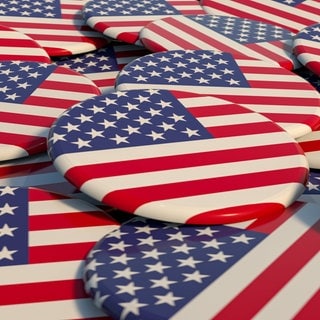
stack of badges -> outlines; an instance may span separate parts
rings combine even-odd
[[[5,0],[0,2],[0,242],[0,319],[119,319],[123,320],[186,319],[274,319],[318,319],[320,298],[318,273],[320,244],[318,235],[320,204],[320,104],[319,30],[320,0],[117,0]]]

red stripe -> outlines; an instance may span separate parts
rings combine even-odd
[[[111,220],[109,216],[108,216],[102,212],[89,212],[81,212],[81,215],[79,217],[79,212],[71,212],[59,214],[48,214],[32,216],[29,217],[29,231],[45,230],[49,230],[69,228],[83,228],[93,226],[103,226],[107,224],[112,225],[117,224]]]
[[[301,123],[308,124],[311,128],[315,128],[320,122],[320,117],[312,114],[291,114],[271,113],[263,112],[262,114],[267,117],[271,120],[280,123],[278,122],[291,123]]]
[[[315,7],[311,6],[309,2],[307,2],[305,1],[301,3],[296,6],[296,8],[303,10],[307,12],[310,12],[317,15],[320,15],[320,9]],[[320,2],[317,0],[315,0],[315,2]]]
[[[300,54],[305,53],[309,54],[313,54],[317,56],[319,55],[320,51],[320,49],[318,48],[305,45],[298,45],[300,46],[295,46],[293,49],[295,54],[299,55]]]
[[[307,152],[320,151],[320,140],[313,140],[315,141],[311,141],[299,142],[299,144],[305,152]]]
[[[70,99],[62,98],[49,98],[38,96],[40,97],[35,96],[31,96],[26,99],[24,103],[26,104],[39,106],[43,106],[57,108],[66,109],[70,107],[79,102],[79,99],[71,100],[72,96],[70,96]]]
[[[215,193],[269,186],[286,183],[301,183],[301,177],[306,177],[309,171],[305,168],[293,168],[291,169],[274,170],[262,172],[257,172],[224,177],[190,181],[164,184],[160,185],[141,187],[112,191],[103,197],[102,202],[114,207],[118,207],[127,212],[133,212],[142,205],[154,201],[163,200]],[[123,199],[127,200],[125,203]]]
[[[39,49],[40,47],[36,42],[31,39],[11,39],[5,38],[4,40],[3,38],[0,44],[0,48],[3,47],[10,47],[15,48],[13,47],[26,48],[35,48]]]
[[[80,28],[71,21],[61,24],[54,24],[48,20],[48,22],[36,22],[37,20],[36,19],[32,20],[29,21],[31,22],[20,22],[15,20],[13,21],[2,21],[0,16],[0,21],[1,25],[7,26],[17,30],[21,29],[23,33],[23,29],[28,28],[28,29],[45,30],[43,29],[50,30],[58,30],[63,32],[64,31],[77,30]],[[34,39],[33,37],[30,38]]]
[[[320,288],[314,295],[293,318],[293,320],[303,320],[310,319],[308,320],[315,319],[320,319],[320,310],[319,306],[320,296]]]
[[[48,192],[45,190],[34,188],[30,188],[29,191],[29,201],[32,202],[40,201],[57,200],[61,200],[68,199],[70,198],[63,194],[56,194]]]
[[[0,112],[0,116],[1,122],[16,124],[30,125],[36,127],[47,127],[49,128],[52,124],[56,117],[49,117],[36,115],[32,115],[32,107],[28,108],[29,107],[26,108],[30,109],[30,114],[22,114],[6,112]]]
[[[0,178],[18,177],[21,176],[25,175],[29,175],[35,172],[40,173],[44,173],[56,171],[54,167],[52,166],[52,162],[38,162],[40,163],[23,164],[19,165],[15,164],[11,164],[3,167],[0,167]]]
[[[276,296],[277,292],[289,282],[308,262],[313,256],[319,252],[319,236],[317,230],[320,226],[320,222],[318,222],[303,235],[298,239],[279,257],[269,266],[255,279],[237,296],[214,317],[215,320],[232,318],[233,317],[245,319],[250,319],[271,299]]]
[[[201,106],[193,107],[189,108],[186,106],[189,112],[197,118],[201,117],[214,116],[228,115],[237,114],[252,114],[252,112],[248,109],[242,106],[235,104],[233,104],[229,103],[231,104],[227,104],[216,106],[218,107],[212,106]],[[198,102],[201,103],[201,101]]]
[[[302,90],[311,90],[315,91],[314,87],[311,86],[309,82],[306,81],[302,82],[277,81],[277,82],[273,81],[261,80],[248,80],[250,87],[255,88],[260,88],[281,89]]]
[[[295,78],[298,76],[283,68],[279,68],[279,66],[271,67],[271,63],[268,67],[256,66],[240,66],[241,71],[246,75],[247,74],[268,74],[272,75],[277,74],[277,75],[294,76]]]
[[[33,283],[6,285],[0,286],[0,305],[9,305],[27,303],[33,303],[51,301],[86,298],[88,297],[84,290],[84,287],[82,279],[75,279],[73,280],[68,280]]]
[[[77,75],[84,80],[83,83],[76,83],[68,82],[68,83],[60,81],[51,81],[50,79],[43,82],[41,84],[38,88],[52,90],[56,90],[70,92],[70,96],[72,96],[73,92],[78,93],[83,93],[100,94],[100,91],[93,85],[95,84],[88,84],[89,80],[85,80],[87,79],[79,74]],[[63,80],[63,77],[61,77],[61,80]]]
[[[57,262],[84,260],[89,252],[92,248],[96,242],[94,240],[93,242],[69,243],[54,245],[34,246],[29,248],[29,264]]]
[[[9,54],[11,55],[0,54],[0,59],[1,61],[6,60],[14,60],[29,61],[33,61],[43,63],[51,63],[51,61],[49,57],[38,55],[19,55]]]
[[[157,157],[157,159],[151,158],[146,158],[134,160],[121,161],[105,164],[106,163],[79,166],[75,166],[69,169],[64,175],[68,180],[76,182],[78,188],[84,183],[89,180],[102,177],[106,177],[147,172],[166,170],[208,165],[250,160],[291,155],[297,155],[297,146],[292,143],[286,144],[277,144],[265,146],[258,146],[228,150],[201,152],[194,154],[187,154],[171,156]]]

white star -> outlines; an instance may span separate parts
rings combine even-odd
[[[169,124],[165,122],[164,123],[163,121],[161,125],[157,125],[157,127],[161,127],[164,131],[171,130],[177,130],[174,128],[174,124]]]
[[[75,142],[72,142],[72,144],[74,144],[78,146],[78,149],[80,149],[84,147],[91,147],[90,142],[90,140],[82,140],[81,138],[77,138],[79,139]]]
[[[124,232],[119,231],[121,230],[120,229],[116,229],[114,230],[105,237],[106,238],[114,238],[121,239],[122,236],[128,234]]]
[[[209,84],[209,79],[205,79],[202,77],[199,78],[194,80],[198,81],[199,84],[204,84],[202,83],[206,84]]]
[[[165,68],[160,68],[164,70],[164,72],[173,72],[176,70],[174,68],[167,66],[163,67]]]
[[[171,107],[171,108],[174,106],[170,105],[173,103],[169,101],[168,102],[164,101],[161,99],[160,102],[156,103],[156,104],[161,106],[162,108]]]
[[[213,230],[209,227],[205,227],[207,228],[200,229],[196,229],[197,233],[198,231],[197,236],[205,235],[210,236],[211,236],[215,233],[220,232],[217,230]]]
[[[189,251],[193,249],[195,249],[195,247],[190,247],[186,245],[188,244],[183,243],[185,244],[183,244],[179,246],[172,246],[173,249],[176,249],[172,252],[174,253],[181,252],[187,254],[189,254]]]
[[[103,125],[105,129],[107,129],[111,127],[112,127],[116,128],[117,126],[115,125],[116,121],[109,121],[106,119],[104,119],[104,121],[97,124],[99,124]]]
[[[129,135],[133,134],[134,133],[141,134],[140,130],[139,132],[140,127],[132,127],[129,125],[128,124],[127,128],[123,129],[121,129],[127,131]]]
[[[227,262],[226,259],[232,257],[232,255],[227,255],[225,254],[221,251],[220,251],[216,254],[207,254],[212,258],[208,261],[216,261]]]
[[[191,78],[191,73],[184,72],[177,74],[180,75],[181,78]]]
[[[169,292],[165,295],[155,295],[155,298],[159,300],[155,303],[156,305],[163,304],[167,304],[171,306],[175,306],[175,301],[177,301],[183,299],[183,297],[178,297],[174,296],[172,292]]]
[[[88,294],[89,293],[91,288],[93,289],[97,289],[98,285],[98,282],[104,280],[108,278],[104,277],[99,277],[97,273],[93,273],[93,274],[90,279],[87,280],[85,284],[85,290]]]
[[[2,207],[0,207],[0,216],[6,214],[14,215],[13,209],[14,210],[19,207],[17,206],[14,207],[14,206],[11,207],[8,203],[4,203],[6,204]]]
[[[28,77],[31,77],[36,79],[37,78],[42,75],[37,72],[32,72],[34,73],[29,73]]]
[[[176,260],[180,262],[181,263],[177,266],[180,267],[182,267],[187,266],[192,268],[196,268],[196,264],[203,262],[199,260],[196,260],[192,257],[191,256],[189,257],[185,259],[178,259]]]
[[[19,228],[15,227],[10,228],[8,224],[4,224],[2,228],[0,228],[0,237],[1,237],[6,235],[11,237],[15,236],[13,235],[13,231],[14,231]]]
[[[130,143],[127,141],[128,137],[122,137],[117,134],[116,133],[115,137],[111,138],[108,139],[113,140],[115,141],[117,145],[121,143]]]
[[[15,188],[12,187],[6,186],[1,189],[0,190],[1,194],[0,192],[0,196],[2,196],[6,194],[15,195],[14,191],[19,188],[15,187]]]
[[[203,73],[203,71],[204,69],[196,67],[197,68],[192,68],[190,69],[194,71],[194,73]]]
[[[54,132],[51,138],[50,137],[50,141],[53,141],[51,142],[56,143],[58,141],[66,141],[65,137],[64,139],[65,135],[66,134],[59,134]]]
[[[136,119],[133,120],[139,122],[141,126],[144,124],[153,124],[150,122],[151,118],[144,118],[140,116],[138,117],[140,118]]]
[[[103,263],[96,262],[98,261],[96,259],[92,259],[89,263],[87,263],[84,269],[87,273],[88,270],[96,271],[96,267],[100,265],[103,265]]]
[[[89,110],[93,110],[91,111],[95,114],[100,113],[105,113],[104,108],[105,107],[99,107],[94,105],[93,107],[89,108],[87,109]]]
[[[155,116],[156,115],[160,115],[161,117],[161,110],[157,110],[152,108],[148,108],[150,109],[144,112],[149,113],[150,113],[151,117]]]
[[[13,260],[12,255],[18,251],[19,250],[7,250],[9,249],[5,246],[1,249],[0,254],[0,260],[5,259],[9,260]]]
[[[140,272],[131,271],[131,269],[132,268],[128,267],[122,270],[114,270],[114,272],[116,275],[115,274],[114,279],[119,278],[125,278],[129,280],[131,280],[132,276],[132,275],[137,274]]]
[[[7,94],[5,99],[8,100],[13,100],[13,101],[18,98],[21,97],[15,93],[14,93],[10,95],[8,94]]]
[[[137,100],[141,103],[146,102],[150,102],[149,97],[145,97],[140,95],[136,98],[134,99]]]
[[[144,225],[146,226],[139,227],[135,227],[136,231],[135,230],[135,234],[140,233],[141,233],[152,234],[150,233],[154,230],[157,230],[157,228],[153,228],[148,225]]]
[[[62,127],[62,128],[66,128],[67,130],[67,132],[76,131],[80,131],[79,127],[78,129],[79,125],[74,125],[68,122],[67,125],[63,126]]]
[[[158,133],[152,130],[150,134],[146,134],[146,136],[150,136],[153,140],[154,141],[159,140],[157,139],[161,139],[165,140],[165,138],[163,136],[164,133]]]
[[[136,77],[133,78],[135,78],[137,82],[147,82],[148,77],[147,79],[147,77],[142,77],[144,76],[140,75]]]
[[[136,104],[132,104],[128,102],[126,105],[122,105],[122,107],[124,107],[128,109],[128,111],[135,110],[133,109],[138,110],[139,110],[138,106],[140,105]]]
[[[162,264],[162,262],[158,261],[160,262],[156,262],[158,263],[152,265],[148,264],[144,265],[148,268],[146,271],[147,272],[154,272],[163,273],[163,270],[166,269],[171,268],[170,266],[166,266]]]
[[[155,66],[156,67],[158,63],[154,61],[150,60],[144,63],[148,66]]]
[[[225,244],[225,242],[220,242],[216,239],[213,239],[209,241],[200,241],[204,244],[204,248],[212,248],[210,247],[217,249],[219,249],[219,246],[223,244]]]
[[[123,307],[123,309],[120,315],[120,320],[124,320],[130,313],[134,314],[135,316],[139,316],[140,314],[139,310],[140,308],[148,305],[149,304],[139,303],[139,299],[135,298],[129,302],[123,302],[118,304],[122,307]]]
[[[187,134],[189,138],[193,136],[200,136],[198,132],[198,130],[192,130],[188,128],[185,129],[187,130],[182,131],[182,132]]]
[[[151,287],[152,288],[162,287],[163,288],[169,290],[171,284],[177,283],[177,281],[170,281],[167,276],[164,276],[160,279],[150,279],[150,281],[154,283],[153,284]]]
[[[128,247],[132,246],[133,245],[125,244],[124,241],[120,241],[116,243],[111,243],[109,244],[110,246],[109,250],[116,250],[125,251],[125,248]]]
[[[151,77],[161,77],[161,73],[160,72],[156,72],[154,69],[152,72],[147,72],[149,73]]]
[[[152,238],[154,237],[150,236],[148,238],[136,239],[139,240],[138,246],[139,245],[145,245],[154,246],[154,243],[161,241],[162,240],[157,240]]]
[[[193,281],[200,283],[202,283],[202,278],[210,277],[208,276],[210,275],[206,275],[200,274],[201,273],[197,270],[196,270],[192,273],[183,273],[183,276],[185,276],[184,282]]]
[[[134,286],[136,285],[132,282],[129,283],[125,285],[118,285],[116,286],[120,289],[114,294],[119,294],[126,293],[130,295],[135,296],[135,291],[143,289],[143,287]]]
[[[98,131],[92,128],[90,132],[85,132],[86,134],[91,135],[91,139],[93,139],[97,137],[103,137],[104,139],[103,131]]]
[[[255,238],[251,237],[249,237],[244,234],[242,234],[238,236],[232,236],[230,237],[234,239],[235,240],[231,243],[240,243],[238,242],[242,243],[249,244],[249,241]]]
[[[173,115],[168,118],[172,118],[175,122],[182,121],[187,121],[184,119],[184,115],[178,115],[174,113],[173,114]]]
[[[174,234],[168,234],[168,241],[174,240],[183,241],[184,241],[184,238],[189,237],[191,236],[189,235],[182,235],[184,234],[180,231]]]
[[[140,251],[145,255],[141,258],[143,259],[148,258],[159,259],[159,256],[162,255],[167,254],[163,252],[159,252],[155,247],[153,250],[149,251]]]
[[[117,100],[115,99],[111,99],[107,97],[106,97],[104,101],[104,102],[107,106],[110,105],[114,104],[117,105]]]
[[[314,184],[309,181],[308,181],[307,185],[306,185],[308,189],[308,191],[315,190],[319,191],[319,186],[318,184]]]
[[[110,256],[111,260],[112,258],[112,262],[110,262],[110,264],[119,263],[124,264],[122,265],[127,265],[127,261],[133,260],[135,259],[131,257],[128,257],[126,253],[121,254],[123,255],[117,256]]]
[[[231,79],[225,81],[227,82],[231,85],[240,85],[239,80],[235,80],[231,78]]]
[[[132,69],[135,71],[143,71],[144,69],[144,67],[140,65],[134,65],[136,66],[132,66]]]
[[[104,302],[110,295],[103,295],[102,297],[100,291],[96,291],[94,297],[94,303],[100,310]]]
[[[228,64],[228,61],[221,58],[217,60],[214,61],[217,61],[218,64]]]
[[[79,117],[75,117],[75,118],[80,120],[81,123],[88,122],[93,122],[92,118],[91,120],[92,116],[87,116],[83,114],[82,113]]]

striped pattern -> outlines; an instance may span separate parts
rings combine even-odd
[[[104,143],[94,145],[94,141],[85,141],[86,145],[80,144],[77,150],[75,144],[84,142],[86,135],[68,136],[63,122],[69,121],[75,125],[83,109],[76,107],[66,116],[60,117],[49,136],[49,152],[57,170],[83,192],[99,201],[128,212],[147,217],[170,221],[188,223],[221,223],[252,218],[257,215],[280,211],[292,203],[303,191],[308,168],[307,162],[294,140],[285,132],[261,115],[231,103],[210,97],[199,96],[185,97],[185,93],[174,93],[178,100],[206,129],[215,138],[172,143],[168,142],[132,146],[124,144],[117,148],[107,148]],[[102,130],[101,124],[109,122],[108,113],[114,110],[104,104],[109,101],[120,106],[126,105],[124,101],[117,101],[115,93],[87,101],[85,109],[93,105],[104,109],[104,117],[86,124],[82,131],[98,130],[108,140],[114,133]],[[136,94],[144,96],[146,92],[134,90],[123,94],[131,94],[126,103],[134,105]],[[160,93],[159,100],[168,101],[168,97]],[[229,216],[229,212],[238,212],[238,215]],[[158,104],[153,100],[153,106]],[[154,131],[158,131],[154,124]]]
[[[181,51],[181,58],[179,61],[187,66],[185,71],[189,74],[191,79],[197,79],[203,77],[211,85],[205,84],[193,83],[189,85],[180,83],[182,81],[170,82],[170,77],[172,72],[165,74],[163,64],[159,63],[161,57],[165,58],[172,59],[172,52],[160,53],[156,53],[137,59],[132,63],[123,68],[117,79],[116,88],[120,90],[143,89],[149,88],[175,90],[215,96],[244,106],[262,114],[278,124],[292,136],[297,138],[307,134],[319,126],[320,120],[320,104],[319,93],[306,80],[287,70],[267,61],[240,59],[234,59],[240,70],[232,74],[233,77],[243,75],[247,81],[249,87],[242,87],[224,82],[217,85],[210,82],[216,71],[206,65],[208,60],[201,59],[197,66],[204,71],[200,74],[189,66],[190,62],[185,56],[187,52]],[[213,61],[218,62],[220,57],[218,52],[214,57],[213,53],[205,50],[195,50],[200,57],[202,54],[211,55]],[[161,73],[162,77],[151,77],[148,73],[153,71]],[[149,60],[156,61],[159,65],[153,65],[149,68],[145,67]],[[139,75],[144,76],[148,75],[147,82],[142,82],[137,80]],[[138,71],[133,78],[132,72],[140,66],[144,67],[143,71]],[[174,77],[179,77],[175,72]],[[228,66],[222,64],[228,70]],[[222,75],[215,75],[218,77]]]
[[[116,0],[102,1],[98,1],[88,1],[84,6],[83,10],[84,19],[89,26],[98,31],[111,38],[134,44],[141,45],[139,38],[139,33],[146,24],[154,20],[166,17],[167,15],[180,14],[184,15],[191,14],[201,14],[205,13],[197,0],[146,0],[142,6],[140,1],[131,1],[129,5],[126,0]],[[159,10],[155,11],[156,6],[159,6]],[[165,11],[167,9],[170,11]]]
[[[310,168],[315,169],[320,169],[320,130],[316,130],[318,131],[313,131],[310,133],[302,137],[297,139],[297,140],[299,144],[302,148],[308,160],[308,161]]]
[[[208,15],[194,15],[192,16],[181,16],[169,17],[151,22],[142,29],[139,36],[142,43],[150,50],[154,52],[185,49],[186,50],[195,50],[199,49],[210,50],[219,50],[232,53],[235,58],[242,59],[244,58],[248,59],[269,60],[275,62],[289,70],[295,69],[301,66],[292,52],[292,34],[289,33],[278,27],[272,27],[273,31],[269,31],[270,36],[273,32],[278,37],[268,40],[267,25],[259,23],[252,20],[237,18],[219,29],[212,27],[219,23],[220,17]],[[236,28],[235,23],[246,25],[246,29],[238,30],[235,36],[231,35],[230,29]],[[249,35],[250,24],[260,25],[260,33]],[[243,39],[239,36],[242,30],[244,34]],[[248,41],[245,37],[253,37]],[[285,36],[280,34],[284,32]]]
[[[1,160],[6,160],[18,158],[45,151],[46,149],[46,140],[49,129],[56,118],[66,109],[79,102],[94,96],[100,94],[100,90],[96,87],[92,81],[78,73],[63,67],[56,67],[42,83],[34,90],[30,96],[25,99],[23,103],[7,102],[10,100],[2,99],[0,109],[0,140]],[[21,82],[31,80],[26,75],[24,79],[20,77]],[[6,62],[8,66],[11,64]],[[36,63],[33,67],[38,65]]]
[[[102,36],[101,33],[95,31],[86,25],[81,14],[81,10],[87,0],[61,0],[56,3],[60,6],[61,12],[61,16],[56,18],[34,17],[29,17],[21,15],[14,16],[9,14],[11,10],[7,10],[8,14],[0,14],[0,24],[14,29],[25,34],[36,41],[39,45],[45,49],[50,56],[63,56],[88,52],[104,46],[110,41]],[[9,9],[11,5],[9,0],[6,0]]]
[[[283,27],[295,33],[312,24],[319,22],[320,8],[320,2],[316,0],[299,1],[299,3],[292,6],[279,2],[281,1],[267,0],[227,0],[229,1],[221,0],[201,0],[201,4],[203,8],[207,13],[221,15],[227,15],[257,20],[262,21]]]
[[[15,30],[4,26],[0,24],[0,60],[22,60],[33,61],[45,63],[51,63],[51,59],[45,50],[35,41],[26,35]]]
[[[18,319],[23,315],[28,318],[33,318],[38,314],[46,314],[47,319],[86,319],[93,318],[106,319],[105,314],[96,308],[84,291],[82,280],[82,274],[83,260],[96,241],[106,233],[112,231],[118,224],[103,212],[93,206],[81,201],[35,188],[27,188],[27,210],[24,214],[28,220],[28,263],[20,265],[8,265],[0,267],[2,276],[0,288],[1,297],[0,312],[2,317],[8,319]],[[13,205],[15,195],[11,195],[8,201]],[[6,215],[1,215],[2,223],[4,220]],[[0,262],[7,260],[1,257]],[[15,237],[17,229],[12,233]],[[20,219],[26,218],[21,215]]]

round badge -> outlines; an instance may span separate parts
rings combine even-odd
[[[142,319],[146,320],[159,319],[231,319],[239,316],[239,305],[242,318],[249,319],[260,317],[267,320],[270,315],[281,313],[293,318],[298,313],[304,318],[308,318],[307,314],[317,314],[318,304],[314,303],[319,287],[319,279],[315,280],[313,276],[319,269],[319,260],[317,256],[319,249],[319,234],[315,231],[320,219],[320,205],[296,203],[281,215],[267,221],[257,220],[253,223],[245,225],[186,226],[136,218],[105,235],[93,248],[87,257],[84,269],[85,286],[97,305],[115,319]],[[303,284],[304,290],[299,286],[292,286],[297,276]],[[287,303],[290,293],[295,295],[297,303]],[[278,275],[270,280],[275,271]],[[248,296],[256,298],[248,300]],[[261,294],[262,288],[266,294]]]
[[[297,139],[297,141],[300,145],[302,148],[307,158],[309,163],[309,167],[313,169],[320,169],[320,129],[316,131],[313,131],[310,133],[302,137]]]
[[[289,205],[303,192],[308,170],[308,164],[301,149],[293,138],[267,118],[241,106],[209,96],[163,90],[142,90],[119,91],[87,100],[71,108],[59,117],[52,127],[48,137],[49,155],[58,171],[82,192],[101,202],[129,213],[156,219],[189,224],[210,224],[235,222],[280,212]]]
[[[298,32],[294,38],[293,45],[293,51],[297,57],[300,62],[307,68],[311,70],[312,72],[318,76],[320,76],[320,24],[318,23],[307,27]]]
[[[289,70],[295,69],[301,66],[292,52],[292,45],[293,33],[281,27],[248,19],[214,15],[205,14],[201,15],[191,15],[167,17],[162,19],[156,20],[146,25],[141,31],[139,36],[141,41],[149,50],[154,52],[183,49],[187,50],[192,49],[219,50],[232,53],[235,58],[242,59],[253,59],[264,60],[275,62]]]
[[[13,60],[30,61],[34,61],[42,63],[51,63],[51,59],[45,50],[35,41],[31,38],[26,35],[8,27],[0,25],[0,60]]]
[[[0,311],[6,318],[19,319],[22,315],[27,318],[34,318],[36,314],[41,314],[44,309],[50,312],[50,319],[77,319],[101,317],[105,314],[95,307],[91,299],[84,290],[81,270],[86,256],[96,242],[107,232],[114,230],[119,224],[103,211],[79,199],[73,199],[60,194],[53,193],[37,188],[27,188],[4,186],[0,188],[0,270],[3,277],[0,284],[1,302]]]
[[[174,1],[162,0],[146,0],[142,2],[139,0],[132,0],[129,2],[126,0],[96,0],[86,2],[82,10],[84,19],[87,24],[94,29],[113,39],[121,40],[128,43],[141,45],[139,38],[139,33],[144,26],[149,22],[163,17],[187,14],[198,14],[205,13],[197,0]]]
[[[104,46],[109,42],[101,33],[97,32],[86,25],[80,13],[85,1],[65,0],[35,1],[20,1],[1,0],[0,24],[14,29],[29,36],[37,42],[47,51],[50,56],[63,56],[88,52]]]
[[[137,58],[150,53],[149,51],[142,47],[128,44],[115,43],[89,53],[79,55],[75,55],[66,57],[62,57],[55,59],[55,63],[58,65],[70,68],[82,74],[92,80],[101,91],[103,93],[114,92],[115,80],[120,70],[128,63]]]
[[[201,4],[203,8],[207,13],[219,15],[226,15],[257,20],[277,25],[296,33],[303,28],[315,23],[319,23],[320,7],[320,2],[312,0],[266,0],[262,1],[258,0],[252,0],[248,1],[244,0],[230,0],[226,1],[222,0],[201,0]]]
[[[173,50],[171,51],[150,54],[133,61],[123,68],[116,81],[116,89],[123,90],[148,88],[176,90],[210,95],[236,103],[240,104],[264,115],[282,127],[292,136],[296,138],[307,134],[320,125],[320,104],[319,93],[304,79],[278,65],[267,61],[247,59],[237,59],[230,53],[207,50]]]
[[[101,93],[94,83],[84,76],[70,69],[50,64],[25,61],[1,61],[0,67],[0,160],[8,160],[22,157],[37,153],[46,151],[46,141],[49,129],[55,119],[66,109],[78,102],[89,98]]]

